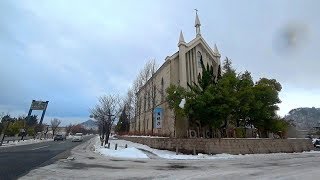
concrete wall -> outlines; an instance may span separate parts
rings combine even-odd
[[[231,139],[226,138],[222,139],[186,139],[164,138],[152,138],[130,137],[119,137],[122,139],[130,141],[147,145],[153,148],[159,149],[163,149],[175,151],[177,146],[179,147],[179,152],[190,154],[192,154],[194,148],[197,153],[216,154],[222,153],[235,154],[248,154],[271,153],[278,153],[282,152],[287,153],[307,151],[313,150],[313,146],[310,139],[246,139]]]

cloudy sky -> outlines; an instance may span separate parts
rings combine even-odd
[[[98,0],[92,1],[86,0],[59,0],[51,1],[29,0],[23,1],[1,0],[0,7],[0,111],[15,115],[26,114],[32,99],[43,100],[49,100],[45,123],[53,117],[61,118],[64,124],[80,122],[89,118],[89,108],[94,106],[99,95],[117,92],[124,94],[140,69],[148,59],[156,59],[159,64],[163,63],[166,56],[172,54],[178,50],[177,44],[180,30],[184,32],[185,40],[190,42],[195,36],[194,20],[195,16],[194,8],[198,8],[202,34],[211,47],[216,43],[223,58],[227,56],[232,59],[234,67],[239,71],[249,70],[257,81],[260,77],[275,78],[283,85],[279,115],[285,115],[290,109],[298,107],[320,107],[320,53],[319,49],[320,33],[320,2],[316,0],[277,0],[271,1],[219,0],[175,1],[168,0],[150,1]]]

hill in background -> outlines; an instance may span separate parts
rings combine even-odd
[[[284,118],[287,120],[292,120],[296,126],[297,129],[309,130],[314,128],[312,127],[320,126],[320,108],[317,108],[313,107],[311,108],[300,108],[292,109]]]
[[[97,124],[96,123],[96,122],[90,119],[80,124],[86,129],[90,129],[97,130],[98,128]]]

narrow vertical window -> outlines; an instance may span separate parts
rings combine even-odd
[[[154,84],[153,92],[152,103],[153,109],[156,104],[157,104],[156,99],[156,86]]]
[[[146,93],[144,96],[144,112],[146,112]]]
[[[148,91],[147,96],[148,105],[147,109],[150,109],[150,98],[151,100],[150,95],[150,91]]]
[[[161,82],[161,100],[163,103],[164,99],[164,81],[162,77]]]
[[[201,56],[202,56],[200,52],[198,50],[197,55],[197,60],[198,68],[201,68]]]

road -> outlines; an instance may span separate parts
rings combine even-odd
[[[71,142],[71,139],[64,141],[54,141],[44,142],[33,144],[9,147],[0,148],[0,179],[16,179],[23,175],[24,175],[34,168],[44,166],[49,164],[60,158],[66,158],[69,154],[69,150],[78,145],[82,142]],[[83,142],[88,140],[94,136],[85,136]]]

